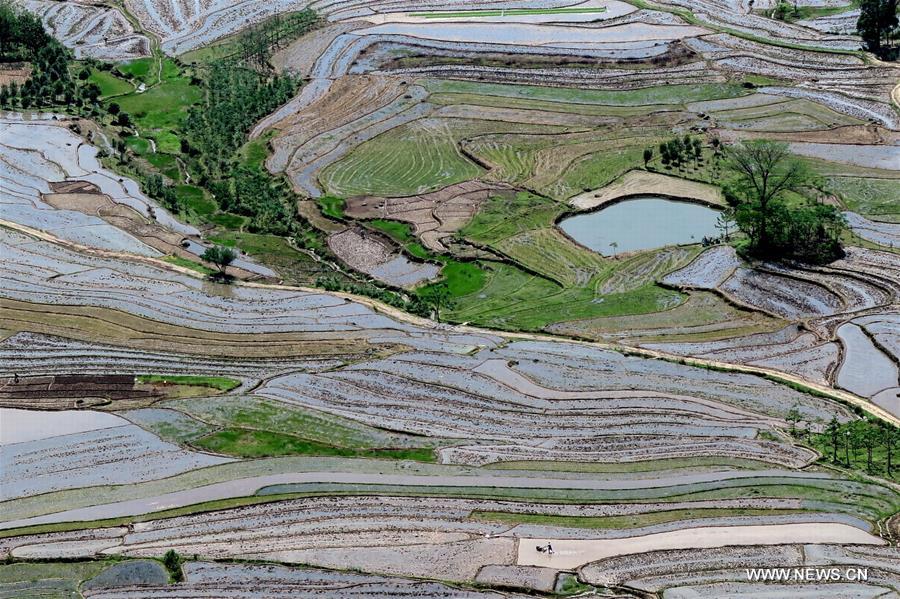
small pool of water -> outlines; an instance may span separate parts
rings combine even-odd
[[[619,253],[653,249],[673,245],[699,243],[704,236],[715,237],[720,234],[715,225],[719,214],[718,210],[699,204],[650,196],[622,201],[597,211],[568,217],[559,223],[559,227],[568,235],[581,244],[597,252],[607,256]]]

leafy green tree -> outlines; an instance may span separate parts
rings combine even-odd
[[[225,276],[227,268],[237,257],[234,251],[230,248],[219,245],[213,245],[205,250],[201,257],[201,259],[216,266],[221,276]]]
[[[648,164],[653,158],[653,148],[646,148],[643,152],[643,159],[645,168],[647,168]]]
[[[797,425],[802,418],[802,416],[797,406],[795,405],[787,412],[786,419],[790,425],[790,433],[793,437],[797,435]]]
[[[894,54],[892,41],[897,35],[898,22],[897,9],[899,0],[860,0],[860,13],[857,23],[857,29],[865,44],[866,49],[884,58],[889,58]]]
[[[748,141],[728,148],[729,167],[737,178],[736,190],[751,229],[750,236],[755,249],[763,252],[768,251],[771,245],[770,228],[773,204],[788,191],[796,191],[805,186],[809,178],[809,173],[799,161],[791,157],[787,144],[767,141]]]
[[[435,320],[440,322],[442,309],[452,307],[451,295],[448,289],[443,285],[436,285],[421,295],[423,300],[431,307]]]
[[[786,199],[789,192],[799,193],[812,183],[812,175],[806,166],[790,154],[787,144],[768,141],[749,141],[727,148],[727,167],[732,176],[725,186],[726,197],[735,209],[735,220],[739,229],[750,238],[749,253],[760,258],[784,258],[819,264],[829,262],[844,255],[840,239],[846,224],[842,216],[834,207],[821,204],[796,202],[788,206]]]
[[[838,451],[839,439],[841,432],[841,426],[835,414],[833,415],[825,430],[825,433],[829,439],[832,449],[832,461],[837,464],[838,458]]]
[[[735,219],[735,213],[733,208],[729,207],[721,211],[718,216],[715,225],[716,229],[720,231],[725,241],[730,241],[732,232],[736,226]]]
[[[182,581],[184,576],[182,568],[184,559],[174,550],[170,549],[163,555],[163,564],[169,572],[174,582],[178,582]]]

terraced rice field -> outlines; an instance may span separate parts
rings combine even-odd
[[[859,50],[855,7],[830,0],[802,0],[794,23],[771,18],[775,0],[662,0],[653,3],[606,0],[388,0],[239,1],[129,0],[112,4],[16,0],[73,52],[70,72],[100,86],[100,107],[15,107],[0,119],[0,597],[417,597],[489,599],[569,595],[672,599],[702,597],[887,597],[900,593],[900,516],[896,431],[900,421],[900,277],[896,89],[900,67]],[[832,204],[846,218],[843,258],[820,265],[747,258],[748,237],[725,219],[705,238],[588,249],[563,231],[563,219],[646,195],[699,203],[718,211],[730,207],[728,147],[751,140],[779,140],[819,177],[786,200]],[[236,198],[247,169],[277,192],[291,220],[275,235],[247,207],[230,209],[202,166],[209,157],[186,136],[189,111],[201,105],[210,64],[223,57],[270,78],[275,72],[299,76],[297,96],[231,134]],[[253,65],[240,35],[249,25],[267,33],[281,17],[310,7],[320,17],[311,30],[272,43]],[[748,569],[837,569],[844,577],[800,583],[748,578]],[[189,200],[190,210],[167,210],[148,192],[150,172]],[[199,257],[214,243],[242,247],[222,279]],[[659,147],[675,139],[689,142],[689,156],[673,161]],[[107,112],[113,99],[133,122],[121,127]],[[27,78],[31,65],[20,64],[7,77]]]

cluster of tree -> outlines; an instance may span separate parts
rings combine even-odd
[[[20,85],[14,82],[0,86],[0,106],[8,108],[18,108],[45,107],[63,104],[72,107],[87,105],[96,107],[101,91],[97,85],[91,82],[78,83],[69,73],[71,53],[45,31],[39,18],[6,2],[0,2],[0,62],[28,62],[31,70],[27,80]]]
[[[298,87],[298,82],[289,76],[265,76],[251,69],[227,62],[217,62],[208,69],[204,78],[204,97],[200,104],[191,109],[185,123],[184,131],[188,153],[194,157],[202,175],[211,180],[219,179],[230,170],[237,149],[244,143],[247,133],[255,122],[270,113],[293,96]]]
[[[824,431],[816,436],[815,442],[832,462],[850,467],[864,467],[869,473],[882,472],[891,477],[895,469],[894,456],[896,449],[900,443],[900,428],[876,420],[862,419],[841,424],[834,417]]]
[[[864,42],[866,49],[887,60],[896,60],[898,56],[898,47],[894,44],[900,37],[900,21],[898,21],[898,0],[860,0],[860,13],[857,23],[857,29]]]
[[[326,290],[343,292],[370,297],[410,313],[427,317],[433,312],[433,306],[417,296],[407,296],[398,292],[372,282],[361,283],[331,275],[317,278],[316,286]]]
[[[35,15],[20,9],[7,0],[0,2],[0,62],[16,62],[30,59],[41,49],[48,45],[52,39],[45,31],[41,20]]]
[[[779,0],[772,12],[772,16],[776,19],[783,21],[796,18],[800,16],[800,10],[795,1],[793,4],[785,0]]]
[[[249,230],[253,232],[264,232],[280,235],[286,235],[290,233],[293,213],[288,207],[292,197],[291,191],[279,180],[274,180],[270,175],[257,169],[240,166],[235,169],[230,178],[215,181],[210,184],[210,189],[222,209],[231,212],[250,217]]]
[[[700,139],[686,134],[682,139],[677,137],[673,139],[659,144],[659,148],[660,159],[663,165],[667,168],[675,167],[680,168],[690,162],[693,162],[695,166],[699,165],[702,161],[702,155],[703,145]],[[646,150],[644,154],[645,165],[652,157],[652,149],[650,149],[649,156]]]
[[[243,63],[258,70],[267,70],[271,68],[269,61],[271,57],[272,49],[280,46],[299,37],[312,29],[320,23],[320,18],[313,9],[306,9],[287,15],[277,15],[266,21],[247,29],[239,38],[239,50],[234,58]]]
[[[170,549],[163,555],[163,564],[169,572],[173,582],[179,582],[184,579],[184,575],[182,567],[185,559],[175,551]]]
[[[164,178],[158,174],[151,174],[146,178],[144,188],[145,192],[151,197],[159,201],[163,206],[176,213],[179,211],[179,205],[177,193],[173,187],[166,184]]]
[[[238,150],[246,140],[247,133],[254,123],[293,96],[299,83],[290,77],[268,76],[232,62],[219,62],[209,68],[204,79],[204,99],[199,105],[191,109],[185,123],[182,148],[200,176],[200,183],[211,191],[223,209],[248,216],[251,220],[249,227],[251,231],[286,235],[291,231],[294,211],[291,207],[294,199],[291,191],[262,171],[240,165]]]
[[[804,164],[790,155],[787,144],[768,141],[749,141],[727,148],[728,166],[733,178],[724,187],[726,199],[734,209],[734,219],[738,228],[749,237],[748,254],[765,259],[786,259],[815,264],[824,264],[844,256],[840,239],[846,225],[842,215],[835,207],[806,200],[786,201],[790,192],[798,193],[808,189],[812,182],[812,175]]]

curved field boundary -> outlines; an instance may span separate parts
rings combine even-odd
[[[705,204],[720,207],[724,205],[724,199],[720,190],[711,185],[658,173],[641,170],[630,170],[605,187],[577,195],[567,200],[570,205],[581,210],[588,210],[606,206],[614,201],[640,195],[659,195],[681,199],[687,198],[700,201]]]
[[[806,380],[796,376],[767,368],[734,364],[712,360],[685,357],[650,349],[625,347],[620,345],[581,340],[547,334],[500,331],[466,325],[453,326],[439,324],[422,317],[415,316],[371,298],[343,292],[327,292],[317,289],[305,287],[247,282],[237,282],[234,284],[251,288],[274,289],[312,293],[324,293],[356,302],[399,321],[426,328],[479,335],[498,336],[513,340],[525,340],[559,342],[564,341],[589,347],[617,351],[625,354],[674,362],[696,367],[717,369],[721,371],[754,374],[795,389],[850,405],[896,426],[900,426],[900,418],[859,396]],[[8,228],[82,253],[143,263],[155,267],[174,271],[196,278],[204,277],[192,270],[157,259],[108,250],[100,250],[65,241],[47,233],[23,225],[0,219],[0,226]]]

